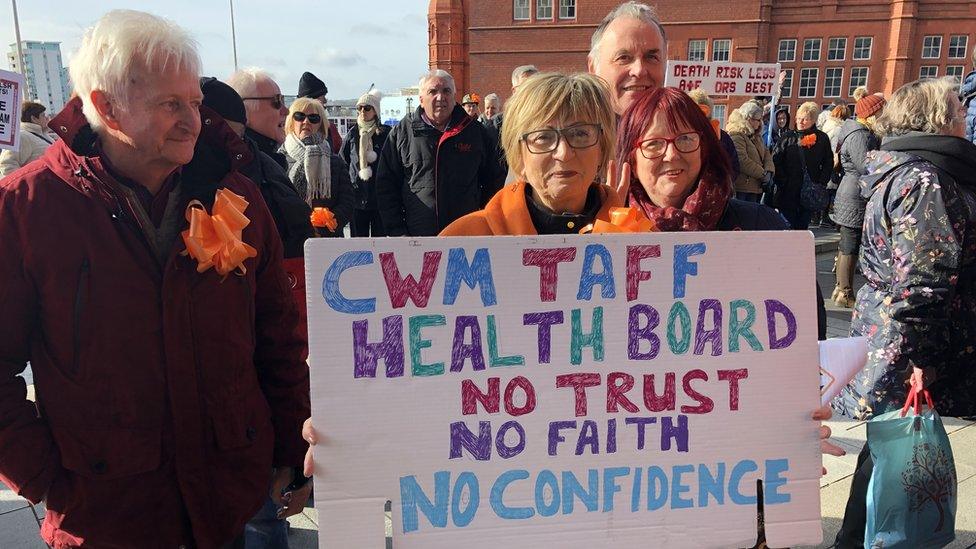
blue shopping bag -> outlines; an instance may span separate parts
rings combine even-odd
[[[927,391],[916,391],[913,386],[904,408],[877,416],[867,423],[867,441],[874,465],[867,492],[867,522],[865,532],[865,548],[919,548],[942,547],[953,541],[957,498],[957,480],[953,457],[947,434]],[[928,405],[927,409],[919,405],[919,392],[923,395]],[[906,414],[913,404],[914,414]]]

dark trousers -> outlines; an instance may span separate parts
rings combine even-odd
[[[793,230],[808,230],[812,212],[798,205],[793,208],[780,208],[780,212],[786,219]]]
[[[847,504],[845,510],[842,525],[835,539],[835,549],[851,549],[864,547],[864,540],[866,524],[866,501],[868,485],[873,471],[873,461],[866,443],[858,457]]]
[[[352,237],[381,237],[386,236],[378,210],[370,210],[356,209],[354,213],[351,232]]]
[[[858,256],[860,246],[862,237],[862,228],[852,228],[843,226],[839,226],[840,241],[838,246],[840,253],[847,255]]]
[[[735,194],[735,198],[741,200],[755,203],[759,203],[763,193],[740,192],[736,191]]]

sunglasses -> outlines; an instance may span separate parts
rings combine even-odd
[[[317,124],[321,122],[321,116],[317,114],[306,114],[302,112],[296,112],[292,114],[292,118],[297,122],[301,122],[307,119],[309,123],[313,124]]]
[[[371,112],[373,109],[373,107],[369,105],[360,105],[356,107],[358,111],[367,112]]]
[[[282,94],[278,94],[274,96],[258,97],[245,97],[241,99],[246,100],[270,100],[273,108],[277,109],[281,109],[284,105],[284,97]]]

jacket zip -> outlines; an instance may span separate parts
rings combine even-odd
[[[434,189],[434,206],[435,220],[440,231],[440,224],[439,211],[438,192],[439,155],[442,144],[452,137],[461,133],[467,126],[471,119],[470,118],[463,120],[454,128],[447,128],[440,136],[435,154]]]
[[[80,362],[79,358],[81,343],[81,328],[80,323],[83,310],[88,300],[88,291],[90,275],[90,264],[89,260],[86,256],[82,262],[79,273],[73,312],[73,372],[78,373],[80,366]]]

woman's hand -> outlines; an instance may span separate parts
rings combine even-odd
[[[313,448],[317,443],[317,435],[314,429],[311,418],[307,418],[304,423],[302,430],[302,437],[310,444],[304,460],[303,473],[306,477],[311,477],[314,471]]]
[[[842,448],[832,443],[828,440],[831,435],[831,429],[827,426],[821,424],[819,433],[821,444],[821,453],[836,456],[841,456],[846,455],[846,451]],[[832,410],[829,405],[825,405],[814,411],[811,418],[816,421],[820,421],[829,420],[832,416]],[[822,474],[826,475],[826,469],[822,467]]]
[[[621,204],[626,204],[629,192],[631,180],[631,172],[629,163],[623,163],[618,173],[616,161],[611,159],[608,163],[606,178],[606,184],[611,187],[617,195]]]
[[[925,380],[924,369],[913,365],[912,373],[909,381],[913,391],[919,393],[925,389]]]

